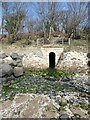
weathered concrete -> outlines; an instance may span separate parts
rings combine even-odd
[[[43,61],[46,64],[46,66],[49,66],[49,53],[51,53],[52,52],[55,53],[55,65],[58,63],[58,60],[59,60],[60,56],[61,55],[64,49],[63,48],[41,48],[41,50],[43,54],[43,59],[45,60]],[[45,62],[44,61],[45,61]]]

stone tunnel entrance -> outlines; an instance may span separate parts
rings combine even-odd
[[[51,68],[55,68],[55,53],[54,52],[50,52],[49,55],[49,67]]]

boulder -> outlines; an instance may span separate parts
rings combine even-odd
[[[22,60],[20,59],[16,59],[18,60],[14,60],[18,63],[22,62]]]
[[[3,62],[3,61],[0,57],[0,64],[4,63]]]
[[[12,53],[11,56],[13,60],[19,59],[19,55],[16,53]]]
[[[6,82],[8,80],[5,78],[0,78],[0,83]]]
[[[59,118],[61,120],[70,120],[69,115],[68,115],[64,113],[65,114],[61,114]]]
[[[14,70],[14,75],[15,77],[19,77],[19,76],[23,75],[23,67],[15,67]]]
[[[9,56],[5,53],[2,53],[1,58],[3,59]]]
[[[13,63],[9,64],[13,67],[16,67],[17,66],[17,62],[14,60],[13,59]]]
[[[87,56],[90,60],[90,53],[87,53]]]
[[[31,56],[33,57],[25,56],[22,58],[22,63],[23,67],[28,68],[46,68],[47,66],[46,62],[42,59],[44,58],[37,57],[36,55]]]
[[[80,118],[78,119],[82,118],[86,118],[87,116],[87,111],[85,110],[80,109],[82,108],[72,108],[70,109],[73,114],[77,116],[76,117]]]
[[[10,76],[13,72],[13,70],[11,66],[6,63],[2,64],[0,66],[0,76]]]
[[[16,61],[17,65],[17,67],[22,67],[22,60],[21,59],[17,59]]]
[[[12,74],[11,76],[7,77],[0,78],[0,83],[5,83],[15,79],[15,78]]]
[[[5,63],[9,64],[9,65],[14,63],[14,61],[10,56],[3,59],[4,64]]]
[[[22,62],[21,62],[17,64],[17,67],[22,67],[22,65],[23,67]]]
[[[73,71],[72,69],[74,69],[75,72],[75,70],[80,71],[77,69],[81,68],[83,68],[87,69],[87,60],[88,62],[86,55],[87,57],[86,53],[81,52],[79,53],[75,51],[72,52],[72,51],[68,52],[67,52],[63,54],[63,59],[60,63],[60,67],[63,68],[67,68],[72,70]]]
[[[6,78],[8,83],[9,80],[10,81],[14,80],[16,78],[12,75]]]

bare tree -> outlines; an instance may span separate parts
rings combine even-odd
[[[59,16],[60,7],[60,3],[58,2],[59,3],[55,2],[44,2],[46,3],[40,2],[42,3],[38,2],[40,3],[35,4],[37,3],[34,4],[36,9],[36,12],[38,16],[39,21],[40,20],[42,28],[42,30],[44,33],[45,42],[49,42],[46,40],[50,40],[51,36],[51,32],[54,31],[58,30],[57,29],[57,23],[56,22]]]
[[[35,21],[32,17],[28,16],[30,17],[27,17],[25,24],[27,28],[27,31],[30,33],[35,31],[36,25],[36,19]]]
[[[4,29],[10,34],[14,34],[21,33],[23,31],[25,18],[26,18],[27,10],[26,12],[25,8],[26,10],[25,5],[24,3],[3,3],[3,11],[4,15],[3,13],[3,19]]]
[[[80,29],[83,29],[83,26],[85,26],[87,19],[87,3],[80,2],[76,3],[78,2],[72,2],[74,3],[69,3],[67,4],[68,6],[69,11],[71,11],[70,16],[70,23],[72,26],[72,32],[74,33],[74,37],[78,37],[76,36],[80,34]]]
[[[86,23],[87,19],[87,3],[79,2],[71,2],[73,3],[69,2],[67,4],[67,9],[65,10],[61,10],[60,15],[60,20],[62,28],[62,32],[63,31],[68,34],[72,34],[73,31],[74,37],[78,37],[76,36],[80,35],[80,31],[82,30]]]

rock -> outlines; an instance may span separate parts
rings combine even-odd
[[[19,55],[16,53],[12,53],[11,56],[13,60],[19,59]]]
[[[22,63],[18,63],[17,66],[18,67],[22,67],[23,66]]]
[[[40,51],[38,51],[34,54],[37,56],[41,58],[43,58],[43,53]]]
[[[17,59],[16,61],[17,65],[17,67],[22,67],[23,65],[22,64],[22,60],[21,59]]]
[[[10,77],[6,77],[0,78],[0,83],[5,83],[9,81],[16,79],[15,78],[12,74]]]
[[[90,53],[87,53],[87,56],[90,60]]]
[[[7,117],[12,118],[58,118],[59,116],[59,112],[58,114],[56,107],[55,108],[56,104],[56,102],[55,101],[50,99],[47,95],[43,95],[42,93],[42,95],[30,94],[19,94],[15,96],[13,100],[14,101],[3,101],[3,112],[1,109],[0,112],[2,112],[2,116],[6,118],[9,118]],[[4,99],[6,99],[5,97]]]
[[[17,66],[17,62],[14,60],[13,59],[13,63],[9,64],[13,67],[16,67]]]
[[[4,58],[3,61],[5,63],[9,64],[9,65],[14,63],[13,59],[9,56],[9,57]]]
[[[23,61],[20,59],[14,60],[18,63],[21,63]]]
[[[10,76],[13,72],[13,70],[11,66],[6,63],[5,64],[1,64],[0,69],[0,74],[1,72],[0,76],[8,76],[6,75]]]
[[[6,82],[8,80],[5,78],[0,78],[0,83]]]
[[[60,120],[70,120],[69,115],[65,114],[61,114],[59,117]]]
[[[67,76],[65,76],[62,81],[65,82],[67,82],[71,80],[71,78]]]
[[[0,57],[0,64],[4,63],[3,62],[3,61]]]
[[[64,67],[68,68],[66,67],[74,69],[73,68],[75,69],[76,67],[76,69],[80,68],[78,67],[87,68],[87,60],[88,62],[86,55],[87,54],[82,52],[80,53],[79,53],[75,51],[74,52],[70,51],[71,52],[67,52],[63,54],[63,59],[60,63],[61,68],[62,67]],[[74,68],[74,67],[75,67],[75,68]]]
[[[61,96],[59,95],[57,95],[56,98],[55,98],[57,103],[60,103],[61,101]]]
[[[45,62],[42,58],[38,57],[35,55],[31,57],[29,56],[24,56],[22,60],[23,67],[28,68],[46,68],[47,66]]]
[[[82,108],[74,108],[76,109],[72,108],[70,109],[74,115],[77,115],[81,117],[82,118],[86,118],[87,116],[87,111],[85,110],[80,109]]]
[[[15,78],[12,74],[11,76],[6,78],[7,80],[7,82],[15,79]]]
[[[23,67],[15,67],[14,69],[14,73],[15,77],[19,77],[19,76],[23,75]]]
[[[2,102],[2,110],[3,110],[7,109],[11,107],[12,101],[10,100],[6,100],[8,101]]]
[[[66,99],[62,97],[60,101],[59,99],[59,105],[62,106],[66,106],[67,104],[67,100]]]
[[[2,53],[1,58],[3,59],[9,56],[5,53]]]

